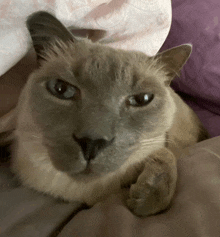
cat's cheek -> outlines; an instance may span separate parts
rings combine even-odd
[[[78,152],[71,154],[61,153],[55,152],[50,150],[50,151],[48,150],[49,157],[52,164],[57,170],[69,173],[69,172],[73,173],[77,173],[84,170],[86,167],[86,161],[83,159],[82,158],[80,152]]]
[[[50,157],[51,162],[55,169],[58,169],[56,170],[60,171],[73,174],[78,173],[82,171],[86,168],[86,163],[82,162],[78,160],[79,161],[70,162],[72,161],[67,162],[63,162],[62,160],[55,159],[55,157]]]

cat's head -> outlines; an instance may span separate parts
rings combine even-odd
[[[51,161],[56,168],[76,176],[80,174],[88,175],[106,173],[115,171],[124,164],[138,162],[152,151],[163,145],[165,135],[171,126],[175,109],[175,105],[171,96],[169,86],[171,81],[179,72],[191,53],[191,45],[183,45],[161,53],[152,58],[140,52],[119,50],[97,43],[93,43],[86,39],[77,39],[53,16],[45,12],[38,12],[29,17],[27,23],[40,66],[30,77],[24,90],[29,95],[26,99],[35,125],[40,129],[44,144],[47,148]]]

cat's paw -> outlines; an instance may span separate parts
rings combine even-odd
[[[127,205],[134,214],[138,216],[147,216],[155,214],[164,210],[168,207],[172,198],[173,194],[173,190],[170,190],[171,187],[169,183],[170,179],[170,175],[163,173],[148,176],[144,172],[135,184],[131,185],[129,193],[129,197],[127,200]]]

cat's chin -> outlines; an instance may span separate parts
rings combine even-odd
[[[105,168],[98,165],[86,165],[85,168],[79,171],[71,172],[69,172],[69,175],[75,179],[94,179],[102,177],[109,173],[110,172],[105,172]]]

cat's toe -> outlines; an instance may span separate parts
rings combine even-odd
[[[139,186],[135,184],[131,186],[128,200],[127,201],[127,205],[131,211],[135,214],[139,216],[148,216],[154,214],[154,205],[155,205],[152,199],[152,195],[149,190],[145,190],[147,189]]]
[[[147,208],[146,204],[146,200],[141,198],[139,199],[135,198],[131,198],[127,200],[127,205],[129,208],[135,215],[140,216],[148,216],[153,214],[150,207]]]
[[[141,185],[138,183],[131,185],[130,191],[129,193],[129,197],[127,200],[127,205],[131,211],[135,214],[139,216],[147,216],[156,214],[166,209],[170,203],[170,199],[169,195],[166,195],[164,191],[166,190],[161,190],[160,186],[149,185],[146,181],[146,183]]]

